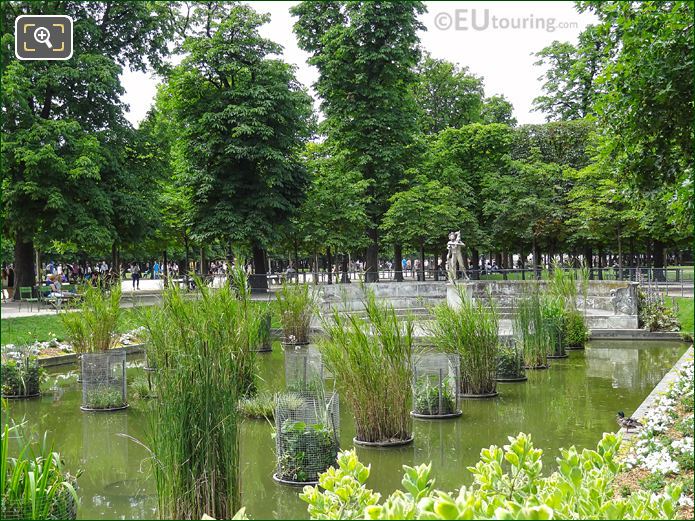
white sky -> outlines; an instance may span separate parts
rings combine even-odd
[[[595,23],[595,17],[588,13],[579,14],[571,1],[541,2],[425,2],[429,11],[420,17],[427,30],[420,33],[422,47],[434,56],[468,67],[472,73],[483,77],[486,95],[502,94],[513,103],[515,116],[520,124],[544,122],[542,113],[531,112],[532,100],[541,93],[541,82],[537,79],[544,71],[533,65],[535,58],[531,55],[556,40],[576,42],[578,35],[588,24]],[[247,1],[257,11],[271,13],[271,21],[261,28],[261,34],[284,46],[283,60],[297,65],[297,79],[309,88],[317,78],[317,71],[306,64],[307,54],[298,48],[292,29],[294,21],[288,9],[297,2],[275,2]],[[158,80],[146,74],[127,71],[121,76],[126,93],[122,99],[131,107],[127,117],[135,126],[141,121],[152,104]],[[552,23],[554,19],[554,32],[547,29]],[[438,29],[437,24],[441,26],[449,25],[449,29]],[[487,20],[487,28],[481,29]]]

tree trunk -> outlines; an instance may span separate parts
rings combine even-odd
[[[25,242],[18,232],[15,239],[14,262],[14,289],[13,300],[18,301],[20,297],[19,287],[33,287],[35,277],[33,265],[34,261],[34,249],[32,240]]]
[[[189,244],[187,235],[184,234],[184,238],[185,258],[185,266],[183,275],[187,282],[190,268],[189,251]]]
[[[420,274],[419,279],[424,282],[425,280],[425,266],[424,264],[425,260],[425,256],[424,241],[423,239],[420,243]]]
[[[327,257],[327,284],[332,284],[332,261],[331,248],[329,247],[328,246],[326,255]]]
[[[341,283],[351,283],[349,276],[348,270],[349,268],[348,264],[349,262],[349,258],[347,253],[343,253],[342,257],[341,276]]]
[[[539,262],[539,258],[540,252],[534,236],[533,240],[532,245],[533,269],[535,278],[540,280]]]
[[[663,268],[665,267],[665,254],[664,256],[665,245],[662,241],[654,240],[653,243],[653,270],[654,274],[653,276],[655,280],[661,281],[665,281],[665,272]]]
[[[167,250],[166,247],[163,251],[163,267],[164,279],[163,284],[165,288],[168,287],[169,283],[169,274],[168,261]]]
[[[112,244],[111,253],[111,265],[113,272],[120,274],[120,270],[118,264],[119,264],[118,259],[118,249],[115,240]]]
[[[598,254],[598,280],[603,280],[603,257],[601,249],[599,247]]]
[[[480,280],[479,260],[480,261],[479,257],[479,253],[478,249],[474,248],[471,251],[471,279],[476,280]],[[458,278],[458,272],[457,275]]]
[[[437,253],[435,253],[434,256],[434,270],[433,272],[434,276],[434,280],[437,281],[439,280],[439,270],[438,263],[439,257]]]
[[[376,228],[371,228],[366,231],[370,241],[370,242],[366,252],[365,277],[365,282],[378,282],[379,278],[378,269],[378,232]]]
[[[200,251],[200,273],[201,277],[203,277],[207,275],[207,260],[206,255],[205,248],[201,246]]]
[[[623,280],[623,261],[622,248],[621,233],[621,229],[619,225],[617,234],[618,250],[618,268],[619,272],[618,276],[618,280]]]
[[[502,269],[504,265],[503,257],[503,253],[498,251],[495,255],[495,262],[498,268]]]
[[[253,263],[254,273],[249,278],[249,280],[252,292],[263,293],[267,292],[268,288],[266,265],[264,251],[259,245],[255,244],[252,247]]]
[[[584,262],[586,267],[589,271],[589,279],[593,281],[593,254],[592,247],[588,245],[585,245],[583,251]]]
[[[402,263],[402,244],[394,244],[394,273],[395,281],[400,282],[404,280],[403,276]]]

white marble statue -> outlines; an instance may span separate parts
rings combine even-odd
[[[468,280],[468,277],[465,271],[462,252],[462,248],[466,246],[461,239],[461,231],[449,232],[449,240],[447,244],[447,262],[446,266],[449,279],[451,281],[457,280],[457,274],[458,270],[462,271],[464,280]]]

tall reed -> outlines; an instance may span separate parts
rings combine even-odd
[[[542,368],[547,367],[547,356],[552,350],[550,333],[543,315],[543,297],[537,287],[527,295],[521,298],[518,302],[514,325],[514,333],[523,349],[526,368]]]
[[[427,327],[435,345],[440,351],[459,354],[461,367],[461,393],[465,395],[488,395],[496,392],[497,353],[498,349],[498,314],[491,298],[489,304],[470,299],[461,287],[457,286],[460,304],[456,310],[445,303],[434,308],[434,321]]]
[[[560,340],[564,345],[583,346],[588,336],[588,331],[583,316],[578,309],[577,302],[579,291],[582,291],[582,302],[586,302],[588,290],[588,271],[584,267],[579,270],[563,270],[561,266],[557,265],[549,277],[548,290],[550,295],[560,300],[563,308]]]
[[[395,442],[408,440],[412,437],[411,402],[411,383],[413,371],[413,323],[410,317],[400,322],[392,306],[378,303],[373,291],[365,289],[365,319],[354,314],[344,315],[334,310],[330,317],[324,317],[323,325],[329,336],[318,343],[324,362],[340,387],[342,393],[350,404],[355,418],[357,440],[365,442]]]
[[[294,284],[285,282],[280,290],[276,294],[285,343],[290,344],[307,344],[308,340],[312,315],[315,305],[315,297],[308,284]]]
[[[49,446],[45,434],[36,451],[30,439],[25,437],[22,432],[23,425],[4,425],[2,432],[2,439],[0,445],[0,488],[2,492],[2,505],[0,509],[0,518],[5,519],[75,519],[79,502],[75,489],[76,478],[63,470],[60,455]],[[9,437],[16,438],[19,446],[18,455],[14,457],[10,456]]]
[[[150,347],[158,369],[154,376],[159,399],[151,406],[147,436],[152,457],[158,500],[160,518],[201,519],[203,513],[219,519],[231,518],[238,508],[240,500],[239,451],[239,399],[255,390],[254,330],[248,319],[248,303],[243,295],[227,286],[215,291],[199,283],[200,296],[199,300],[187,300],[177,288],[166,290],[161,308],[146,314],[146,326]]]
[[[91,353],[108,350],[115,346],[117,339],[115,335],[116,328],[121,312],[120,304],[121,290],[120,285],[114,285],[108,292],[104,292],[101,288],[86,286],[84,292],[84,299],[80,310],[76,312],[62,313],[60,317],[68,339],[77,353]]]

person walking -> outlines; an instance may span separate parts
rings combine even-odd
[[[131,267],[131,274],[133,289],[135,290],[139,290],[140,270],[138,263],[134,263]]]
[[[7,301],[7,297],[8,291],[7,293],[8,285],[8,271],[6,267],[3,267],[2,272],[2,302],[6,302]]]
[[[14,269],[11,263],[8,268],[8,285],[7,289],[8,295],[8,300],[12,300],[14,295],[15,275]]]
[[[155,260],[152,270],[153,270],[153,279],[157,280],[159,277],[160,266],[157,260]]]

